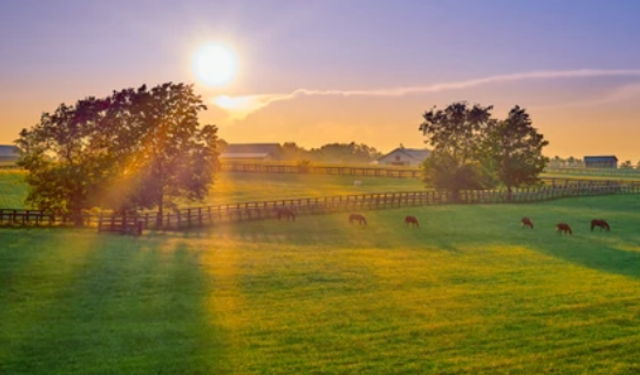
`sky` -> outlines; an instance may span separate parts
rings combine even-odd
[[[514,105],[526,108],[534,124],[550,143],[544,152],[549,156],[615,155],[636,164],[640,158],[640,56],[639,0],[304,0],[61,0],[57,1],[9,0],[0,2],[0,144],[13,143],[21,129],[35,126],[43,112],[52,112],[61,103],[71,104],[87,96],[108,96],[113,90],[172,82],[192,83],[209,108],[199,120],[219,126],[219,136],[232,143],[291,141],[308,148],[332,142],[363,142],[385,153],[399,146],[426,147],[418,128],[424,112],[461,100],[494,106],[494,116],[503,119]],[[215,85],[205,81],[193,62],[202,46],[214,42],[228,47],[236,58],[235,73],[227,83]]]

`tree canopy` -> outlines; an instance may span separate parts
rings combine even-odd
[[[379,158],[383,155],[376,149],[363,143],[359,144],[354,142],[346,143],[331,143],[325,144],[317,148],[306,149],[293,142],[285,142],[282,146],[283,157],[285,160],[298,161],[329,162],[327,163],[354,163],[367,164]]]
[[[104,98],[91,97],[79,100],[75,105],[62,104],[52,113],[44,113],[39,123],[29,129],[23,129],[16,143],[22,150],[20,165],[28,171],[26,180],[30,186],[27,202],[38,208],[73,213],[78,217],[82,210],[96,207],[124,211],[133,211],[144,208],[160,208],[174,204],[178,199],[199,200],[207,194],[218,165],[216,146],[218,129],[213,125],[200,126],[197,113],[207,109],[200,97],[194,94],[192,85],[166,83],[149,89],[144,85],[137,89],[124,89]]]
[[[443,109],[433,108],[423,114],[423,121],[418,128],[427,138],[426,142],[434,149],[424,163],[425,181],[433,187],[450,191],[456,200],[459,190],[466,190],[490,188],[502,183],[509,191],[514,187],[536,184],[539,180],[538,176],[544,168],[548,160],[542,155],[542,149],[549,143],[533,126],[529,116],[523,108],[515,106],[504,121],[492,117],[493,106],[484,107],[477,104],[471,106],[465,102],[455,102]]]

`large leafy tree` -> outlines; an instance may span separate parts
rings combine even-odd
[[[124,139],[115,146],[111,152],[123,155],[120,167],[123,185],[127,187],[124,201],[134,208],[158,208],[160,221],[165,207],[175,207],[181,199],[200,200],[206,196],[213,181],[214,173],[218,169],[217,136],[217,128],[212,125],[200,126],[197,113],[207,109],[200,97],[196,96],[191,85],[167,83],[148,90],[143,85],[133,96],[133,100],[126,98],[131,92],[124,94],[125,98],[120,101],[127,110],[116,111],[116,115],[123,115],[126,125],[115,125],[116,131],[112,132],[112,145],[114,139]],[[137,138],[136,142],[128,142],[123,130],[134,133]]]
[[[498,179],[507,189],[510,194],[513,187],[533,185],[539,182],[539,175],[544,169],[548,161],[542,154],[542,149],[550,143],[533,126],[530,117],[523,108],[515,106],[509,113],[505,121],[494,121],[489,128],[489,133],[487,149],[489,151],[487,156]]]
[[[104,117],[105,101],[93,98],[87,98],[72,106],[62,104],[52,113],[43,113],[39,123],[29,130],[23,129],[16,143],[23,152],[18,164],[30,172],[25,176],[29,187],[26,204],[39,208],[73,215],[76,224],[82,225],[82,210],[92,207],[98,198],[97,193],[111,174],[109,157],[95,149],[92,135],[99,129],[98,123]]]
[[[488,134],[488,130],[493,121],[491,115],[492,106],[484,107],[477,104],[472,106],[465,102],[456,102],[443,109],[436,109],[435,107],[423,114],[423,121],[418,129],[427,137],[427,142],[432,148],[432,152],[424,163],[425,173],[425,181],[430,185],[438,189],[445,189],[452,193],[453,199],[457,199],[460,190],[471,189],[479,189],[491,186],[493,182],[483,163],[482,157]]]
[[[491,112],[492,106],[485,107],[478,105],[469,106],[466,102],[456,102],[441,110],[432,109],[423,115],[424,120],[419,129],[426,137],[433,151],[424,164],[426,182],[433,187],[450,191],[456,200],[460,190],[489,188],[501,183],[505,185],[510,193],[513,187],[536,184],[539,180],[538,176],[544,168],[548,160],[542,154],[542,150],[548,143],[540,133],[533,127],[529,116],[524,109],[517,106],[510,111],[507,119],[502,121],[492,118]]]
[[[206,109],[200,97],[195,95],[191,85],[167,83],[150,89],[145,86],[118,91],[103,99],[88,98],[77,102],[75,106],[61,105],[53,114],[45,113],[38,124],[31,129],[22,131],[17,142],[23,153],[20,163],[28,172],[27,181],[31,187],[27,201],[40,209],[52,209],[79,214],[81,210],[97,207],[126,211],[158,207],[161,213],[166,205],[175,205],[180,199],[197,200],[207,195],[217,167],[217,128],[212,125],[200,126],[197,113]]]

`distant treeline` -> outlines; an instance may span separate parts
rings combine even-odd
[[[281,147],[281,151],[280,160],[301,162],[328,163],[368,164],[380,158],[383,154],[375,148],[362,143],[359,144],[354,142],[348,143],[329,143],[316,148],[307,149],[298,145],[294,142],[284,142]],[[228,144],[225,140],[220,139],[217,146],[218,152],[222,153]]]

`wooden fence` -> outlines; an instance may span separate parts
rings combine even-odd
[[[405,167],[355,166],[315,165],[303,166],[288,164],[260,163],[242,163],[234,162],[232,163],[223,163],[221,166],[221,172],[256,173],[285,174],[315,174],[349,176],[376,177],[407,178],[423,178],[422,169]],[[637,177],[640,181],[640,171],[633,170],[615,169],[567,168],[548,168],[544,173],[583,176],[600,176]],[[543,175],[541,179],[546,183],[553,183],[559,180],[561,184],[567,179],[547,177]],[[578,183],[589,182],[593,180],[588,178],[580,179],[579,178],[570,180]]]
[[[409,178],[421,178],[421,170],[416,168],[395,168],[375,167],[353,166],[340,166],[318,165],[303,166],[286,164],[241,163],[222,163],[220,169],[224,172],[259,173],[288,174],[313,174],[336,175],[359,176],[382,177]]]
[[[547,167],[544,172],[551,174],[571,175],[592,176],[615,177],[637,178],[640,179],[640,169],[630,168],[594,168],[578,167],[571,168],[567,167],[563,168],[555,168]]]
[[[355,211],[447,204],[478,204],[538,202],[568,197],[605,195],[610,194],[640,194],[640,183],[612,184],[590,183],[588,184],[570,184],[513,190],[509,199],[509,193],[503,190],[462,191],[457,200],[447,193],[432,190],[428,191],[362,194],[324,197],[271,200],[182,209],[160,215],[156,212],[149,212],[131,216],[100,214],[83,214],[83,226],[94,227],[116,220],[123,221],[131,220],[142,221],[146,229],[167,230],[181,230],[236,222],[271,219],[276,219],[276,208],[288,207],[299,215],[308,215]],[[21,226],[73,226],[75,221],[69,216],[35,210],[14,210],[0,209],[0,225]]]

